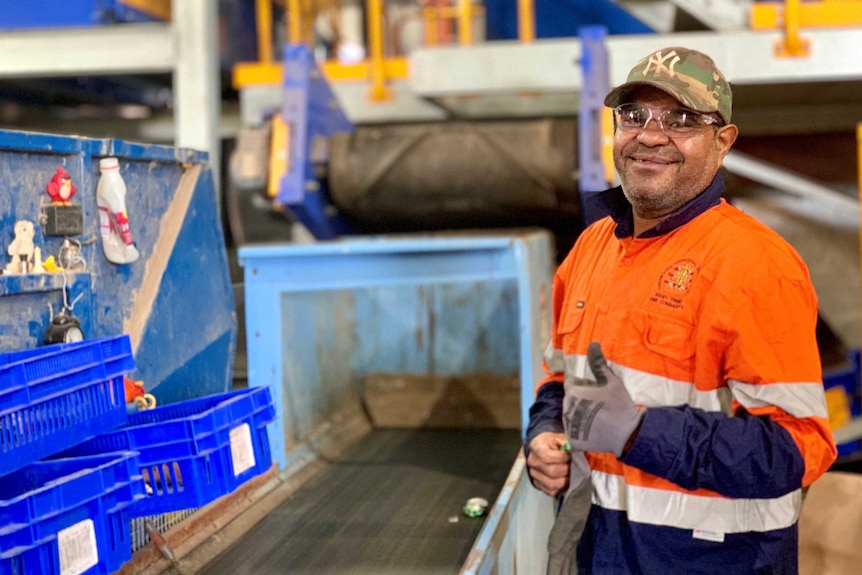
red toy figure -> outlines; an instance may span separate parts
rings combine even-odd
[[[69,205],[69,200],[75,195],[76,191],[74,184],[72,184],[70,175],[62,166],[58,166],[57,170],[46,187],[46,191],[52,199],[54,204]]]

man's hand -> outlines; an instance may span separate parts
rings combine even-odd
[[[573,378],[565,382],[565,397],[563,407],[563,422],[569,442],[573,451],[584,451],[614,453],[618,458],[623,454],[628,442],[638,428],[644,412],[636,407],[622,380],[610,370],[604,357],[599,343],[593,342],[588,347],[588,364],[597,381],[578,378]]]
[[[530,444],[529,454],[526,461],[530,478],[534,486],[541,491],[553,497],[563,494],[568,487],[571,456],[563,447],[566,443],[566,437],[564,433],[544,432],[536,436]]]

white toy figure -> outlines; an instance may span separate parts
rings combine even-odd
[[[35,246],[33,241],[35,234],[34,224],[26,220],[18,220],[14,226],[14,239],[9,245],[7,251],[9,255],[12,259],[5,269],[7,273],[16,274],[25,274],[30,273],[32,266]]]

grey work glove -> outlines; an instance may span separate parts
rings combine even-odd
[[[622,380],[609,369],[598,342],[591,342],[588,348],[588,363],[596,381],[579,378],[567,378],[565,385],[565,395],[563,407],[563,419],[567,437],[573,451],[584,451],[614,453],[617,457],[621,456],[628,441],[639,425],[644,412],[635,405]]]

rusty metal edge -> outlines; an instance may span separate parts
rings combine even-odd
[[[180,572],[184,575],[202,572],[203,568],[235,543],[258,522],[312,478],[330,466],[331,457],[352,445],[371,430],[370,424],[362,414],[349,409],[334,418],[340,422],[338,426],[326,426],[303,444],[318,455],[311,459],[304,459],[280,472],[275,464],[265,473],[248,481],[235,491],[216,500],[201,509],[163,534],[177,559]],[[152,544],[138,550],[130,561],[124,564],[114,575],[160,575],[164,573],[177,574],[177,568]]]

